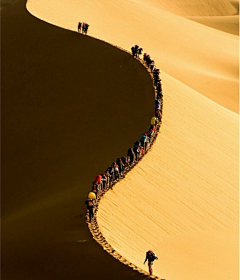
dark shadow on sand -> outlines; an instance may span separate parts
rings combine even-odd
[[[33,17],[26,10],[24,1],[17,1],[3,7],[1,12],[2,24],[1,66],[2,74],[2,196],[2,280],[25,280],[120,279],[145,279],[141,275],[112,258],[93,240],[85,222],[85,199],[95,175],[105,171],[106,167],[119,156],[126,155],[127,150],[140,136],[148,128],[154,107],[154,93],[151,79],[145,68],[128,54],[98,40],[52,26]]]

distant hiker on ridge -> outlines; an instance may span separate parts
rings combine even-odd
[[[153,274],[153,270],[152,268],[154,260],[157,259],[158,261],[158,257],[153,253],[154,252],[150,250],[146,252],[146,257],[144,263],[145,265],[145,263],[148,259],[148,264],[150,276],[151,275]]]
[[[82,33],[87,35],[88,30],[89,26],[89,24],[87,23],[83,23],[82,28]]]
[[[78,24],[78,33],[81,33],[82,23],[80,21]]]

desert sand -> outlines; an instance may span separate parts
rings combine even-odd
[[[143,263],[147,249],[153,249],[160,258],[154,265],[154,274],[169,280],[228,279],[238,279],[238,237],[239,135],[238,102],[239,98],[238,35],[238,3],[225,0],[217,1],[126,1],[86,1],[28,0],[27,5],[28,11],[39,19],[63,28],[59,29],[31,18],[41,31],[42,39],[33,48],[43,44],[44,34],[49,34],[59,53],[58,59],[54,59],[54,63],[63,57],[63,63],[68,65],[69,69],[75,65],[74,61],[68,63],[70,56],[66,57],[59,49],[67,44],[67,51],[73,44],[76,59],[77,48],[86,50],[91,41],[92,48],[101,45],[94,52],[96,62],[113,48],[90,38],[85,38],[65,29],[76,31],[78,21],[84,21],[90,24],[89,32],[91,36],[128,50],[135,42],[151,55],[162,71],[164,102],[163,122],[160,134],[150,153],[119,183],[104,198],[101,202],[98,214],[98,222],[104,236],[111,245],[126,258],[141,268],[146,269]],[[85,242],[78,242],[78,248],[72,239],[80,235],[77,220],[73,218],[79,206],[76,202],[80,200],[78,185],[83,179],[86,185],[93,176],[126,151],[127,147],[133,143],[148,126],[151,113],[151,82],[145,70],[139,64],[128,66],[145,73],[135,75],[136,82],[127,78],[128,74],[120,78],[126,85],[125,93],[132,96],[132,105],[136,99],[133,92],[142,89],[145,100],[141,102],[141,109],[137,106],[129,113],[131,120],[125,117],[117,128],[111,126],[111,130],[116,131],[109,136],[108,143],[104,141],[92,151],[93,142],[89,142],[89,150],[99,155],[94,161],[94,168],[86,168],[87,173],[72,177],[71,186],[66,192],[66,181],[72,176],[64,174],[52,184],[56,188],[48,188],[33,195],[29,200],[39,202],[24,209],[21,215],[17,212],[6,211],[6,233],[13,232],[15,221],[21,224],[22,220],[34,207],[42,221],[47,216],[52,205],[60,208],[51,212],[50,219],[54,228],[49,222],[44,230],[46,240],[42,237],[43,230],[37,222],[36,232],[27,235],[33,237],[31,250],[26,250],[26,263],[33,254],[37,259],[32,265],[39,274],[36,243],[45,245],[49,258],[54,259],[56,251],[52,250],[60,243],[59,255],[50,269],[43,260],[44,268],[37,279],[42,279],[51,272],[58,279],[67,279],[66,275],[70,270],[72,279],[78,275],[76,262],[84,261],[86,265],[81,274],[84,279],[117,279],[136,279],[142,277],[116,261],[90,240],[89,234],[81,226]],[[70,163],[62,166],[62,170],[68,169],[71,175],[81,166],[77,159],[83,151],[76,153],[74,148],[65,151]],[[18,251],[15,243],[16,237],[13,233],[11,237],[5,238],[12,249],[7,258],[15,263],[18,259],[13,257],[14,251]],[[104,77],[102,69],[98,88],[106,92],[103,86],[109,78],[110,64]],[[92,258],[98,259],[98,274],[92,270],[88,273],[86,268]],[[73,261],[69,266],[56,274],[57,266],[66,259]],[[119,56],[118,63],[123,59],[125,63],[132,63],[128,56],[115,49]],[[101,123],[104,127],[107,120],[115,114],[103,110],[101,116],[105,116]],[[6,280],[16,273],[9,268],[5,270]],[[73,226],[71,231],[59,214],[60,212]],[[30,233],[32,221],[36,221],[33,214],[28,220],[28,228]],[[76,137],[75,133],[76,129],[73,124],[73,129],[67,142]],[[79,111],[77,123],[83,125],[82,112]],[[114,93],[114,101],[124,107],[123,100],[115,100],[119,95]],[[90,133],[86,135],[84,144],[95,135]],[[71,89],[83,86],[81,82],[74,86],[66,85]],[[59,162],[57,155],[52,157],[52,163]],[[89,65],[87,58],[84,64],[83,73]],[[65,245],[67,235],[72,249]],[[126,133],[119,133],[125,126],[129,126]],[[66,34],[66,42],[61,43],[62,34]],[[56,230],[60,230],[60,238],[56,241]],[[66,149],[64,140],[58,149]],[[75,113],[69,122],[76,123]],[[24,265],[25,278],[29,275]],[[136,120],[142,124],[135,128]],[[47,199],[39,200],[40,194],[44,199],[47,193]],[[59,42],[55,37],[54,32],[58,34]],[[41,210],[44,204],[45,217]],[[146,112],[141,116],[142,107]],[[54,240],[52,248],[49,240]],[[135,114],[142,117],[141,122]],[[84,91],[88,88],[85,81]],[[84,201],[84,189],[81,194]],[[108,268],[110,261],[113,266]],[[57,81],[62,78],[59,74]],[[93,158],[88,160],[92,164]],[[24,228],[21,235],[25,235]]]
[[[152,113],[153,99],[154,95],[150,77],[143,66],[129,55],[101,41],[50,25],[34,17],[26,11],[26,1],[15,1],[2,7],[1,16],[2,53],[1,66],[2,73],[1,96],[2,105],[1,124],[2,139],[1,222],[1,279],[10,280],[16,279],[33,280],[99,279],[99,275],[105,279],[143,279],[140,275],[114,259],[94,241],[85,221],[86,208],[84,203],[95,175],[103,171],[120,153],[124,155],[130,145],[147,126]]]

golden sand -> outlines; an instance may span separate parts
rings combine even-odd
[[[90,25],[88,34],[127,49],[136,43],[151,55],[162,72],[164,102],[163,123],[160,134],[152,150],[131,173],[103,199],[97,216],[103,234],[111,245],[126,258],[143,269],[144,253],[149,249],[154,250],[159,257],[154,266],[155,274],[170,280],[213,280],[238,279],[238,189],[239,181],[238,94],[239,73],[238,68],[238,36],[236,36],[236,17],[231,25],[232,18],[237,12],[236,6],[227,0],[215,1],[194,0],[178,1],[130,1],[85,0],[76,2],[48,0],[29,0],[27,4],[28,11],[37,17],[51,23],[70,30],[76,30],[78,21],[87,21]],[[205,19],[210,16],[220,17],[210,23]],[[192,20],[188,17],[199,17]]]

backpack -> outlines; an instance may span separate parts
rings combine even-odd
[[[92,200],[89,200],[88,203],[89,208],[90,207],[94,205]]]
[[[154,261],[155,259],[156,258],[154,253],[149,252],[148,251],[147,256],[148,261]]]

